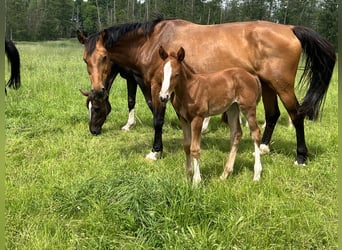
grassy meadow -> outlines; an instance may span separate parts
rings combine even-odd
[[[305,121],[306,142],[310,153],[306,168],[295,166],[296,144],[294,129],[287,126],[287,116],[282,106],[282,114],[272,138],[271,153],[262,157],[263,171],[260,182],[253,182],[253,146],[248,129],[244,127],[244,134],[236,160],[234,172],[225,182],[219,180],[229,148],[229,128],[220,122],[220,117],[213,117],[209,126],[210,131],[202,136],[201,172],[203,181],[196,189],[186,182],[184,166],[185,158],[182,146],[182,133],[173,108],[168,105],[164,129],[164,157],[155,163],[143,158],[151,150],[153,137],[152,116],[139,89],[136,108],[137,124],[131,131],[125,132],[120,129],[126,122],[128,113],[126,83],[118,78],[114,84],[110,96],[112,110],[99,136],[92,136],[88,129],[88,114],[85,104],[85,98],[79,93],[80,88],[91,89],[85,65],[82,59],[83,47],[75,40],[69,41],[43,42],[39,43],[17,42],[22,62],[22,87],[17,91],[9,89],[5,102],[6,140],[5,156],[6,208],[6,249],[275,249],[337,249],[338,209],[337,205],[338,127],[338,92],[337,65],[326,99],[322,119],[316,122]],[[264,116],[262,105],[258,106],[258,120],[262,125]],[[7,68],[6,79],[10,76]]]

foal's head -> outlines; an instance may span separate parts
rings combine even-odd
[[[161,90],[159,94],[159,98],[161,102],[165,103],[170,99],[171,95],[174,91],[175,87],[180,83],[183,72],[184,74],[182,66],[183,68],[182,62],[184,59],[185,55],[185,51],[181,46],[177,53],[177,54],[171,52],[170,54],[167,53],[161,45],[159,51],[160,58],[164,61],[162,65],[163,68],[162,73],[163,75],[162,80],[163,78]]]

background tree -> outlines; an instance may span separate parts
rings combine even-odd
[[[57,1],[49,0],[6,0],[6,34],[17,40],[43,40],[74,37],[76,29],[81,29],[89,34],[109,26],[120,23],[137,22],[146,21],[161,16],[165,18],[180,18],[201,24],[209,24],[253,20],[266,20],[281,23],[306,26],[314,29],[327,38],[337,47],[337,11],[338,5],[337,0],[170,0],[61,0]]]

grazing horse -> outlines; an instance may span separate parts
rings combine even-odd
[[[134,75],[132,71],[126,68],[121,67],[117,65],[113,64],[110,72],[105,83],[103,91],[97,92],[93,90],[87,91],[81,89],[80,91],[83,95],[87,97],[86,105],[88,109],[89,115],[89,130],[93,135],[97,135],[101,133],[103,125],[105,121],[111,110],[111,105],[109,101],[109,93],[114,80],[119,73],[122,78],[126,79],[127,84],[128,100],[128,106],[129,114],[127,122],[121,129],[128,131],[135,123],[135,109],[137,85],[140,88],[145,98],[147,104],[152,111],[151,100],[151,95],[149,89],[142,82],[139,77]]]
[[[263,151],[269,151],[269,146],[274,129],[280,114],[277,98],[278,95],[289,115],[296,130],[297,148],[296,164],[305,164],[308,152],[305,141],[304,126],[304,117],[313,120],[317,119],[328,89],[336,59],[336,55],[333,46],[324,38],[314,31],[306,27],[280,24],[262,21],[241,22],[212,25],[199,25],[181,19],[167,20],[158,19],[145,23],[136,23],[117,25],[86,37],[79,33],[78,38],[81,43],[85,45],[83,57],[90,77],[93,91],[101,93],[106,90],[104,86],[112,64],[128,68],[143,79],[145,85],[151,89],[155,133],[152,151],[147,157],[152,158],[159,158],[163,149],[162,138],[162,130],[166,108],[159,101],[160,83],[151,82],[156,69],[163,63],[157,52],[161,43],[166,50],[175,50],[181,46],[187,51],[189,64],[199,73],[213,72],[232,67],[240,67],[257,76],[262,83],[262,100],[264,105],[266,125],[260,146]],[[302,102],[298,101],[294,91],[294,86],[297,69],[302,52],[306,55],[306,61],[303,76],[298,84],[302,85],[307,82],[307,91]],[[105,93],[102,98],[106,97]]]
[[[20,74],[20,56],[18,51],[16,47],[13,42],[9,38],[5,38],[5,52],[8,59],[11,65],[11,73],[10,78],[5,87],[5,92],[7,93],[6,87],[8,86],[9,87],[14,89],[18,89],[19,88],[21,83]]]
[[[195,184],[199,183],[201,179],[199,166],[201,133],[202,125],[204,118],[210,116],[225,113],[227,116],[230,129],[230,142],[231,148],[228,159],[220,179],[226,179],[228,175],[232,172],[239,142],[242,136],[242,131],[239,119],[240,110],[245,115],[250,129],[255,151],[254,176],[255,181],[260,179],[262,168],[259,149],[261,137],[256,117],[256,108],[261,96],[261,84],[258,78],[241,68],[230,68],[212,73],[202,74],[196,74],[191,67],[184,61],[185,55],[185,51],[182,47],[178,50],[177,54],[172,52],[168,54],[161,46],[158,53],[164,62],[156,73],[157,81],[162,81],[161,90],[159,94],[159,98],[162,103],[166,103],[171,98],[173,106],[182,125],[183,133],[183,145],[186,156],[186,166],[188,178]]]

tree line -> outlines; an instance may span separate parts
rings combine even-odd
[[[49,40],[74,37],[76,29],[80,29],[89,34],[110,26],[122,23],[147,21],[157,17],[172,18],[180,18],[201,24],[215,24],[229,22],[256,20],[266,20],[279,23],[299,25],[303,25],[314,29],[325,37],[337,47],[337,31],[338,5],[337,0],[57,0],[6,0],[5,4],[6,12],[6,35],[15,40],[26,40],[30,41]]]

